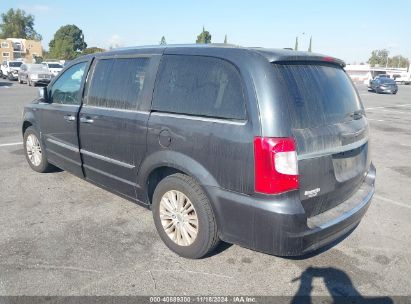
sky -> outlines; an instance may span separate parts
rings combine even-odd
[[[142,1],[122,0],[113,1],[99,0],[0,0],[0,14],[11,8],[20,8],[35,16],[35,30],[43,36],[43,48],[48,49],[48,44],[59,27],[68,24],[75,24],[84,32],[85,40],[89,47],[95,46],[104,48],[124,46],[150,45],[157,44],[164,35],[168,44],[194,43],[203,26],[210,32],[214,43],[222,43],[226,34],[229,43],[245,46],[277,48],[294,47],[296,35],[299,37],[299,50],[307,50],[311,35],[313,52],[322,53],[342,59],[349,63],[366,62],[374,49],[388,49],[391,56],[400,54],[411,59],[411,0],[386,1],[378,0],[330,0],[326,1],[316,0],[299,1],[293,0],[283,1],[251,0],[209,0],[205,1],[187,0],[175,0],[171,1],[161,0]]]

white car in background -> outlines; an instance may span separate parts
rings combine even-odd
[[[56,62],[44,62],[42,63],[54,77],[63,69],[63,67],[60,63]]]
[[[395,74],[391,77],[394,79],[397,84],[401,84],[410,85],[411,83],[411,72],[404,72],[402,73]]]
[[[8,61],[8,60],[3,62],[0,68],[1,70],[1,74],[2,78],[6,79],[7,78],[10,80],[17,80],[18,76],[18,73],[20,69],[20,67],[23,63],[23,62],[18,60]]]

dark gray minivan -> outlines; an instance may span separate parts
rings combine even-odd
[[[332,242],[354,229],[367,210],[374,192],[375,170],[369,156],[369,127],[359,95],[343,69],[344,63],[334,58],[311,53],[282,50],[225,46],[189,46],[176,46],[130,48],[83,56],[72,62],[45,88],[40,88],[40,97],[25,107],[22,129],[27,160],[31,168],[39,172],[50,171],[53,165],[151,209],[159,235],[170,249],[184,257],[199,258],[208,255],[221,240],[275,255],[286,256],[302,255]]]

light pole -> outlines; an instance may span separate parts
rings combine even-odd
[[[301,33],[296,35],[296,40],[299,42],[299,35],[305,36],[306,34],[306,32],[301,32]],[[298,42],[298,46],[300,50],[301,48],[299,44]]]
[[[386,51],[387,49],[386,63],[386,68],[385,66],[386,70],[388,67],[388,63],[389,55],[390,51],[388,51],[394,47],[387,47]]]
[[[385,69],[389,68],[388,67],[388,56],[389,58],[388,53],[387,51],[386,60],[386,64]]]

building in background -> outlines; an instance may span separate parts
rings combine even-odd
[[[394,68],[376,67],[372,67],[368,64],[354,65],[347,64],[345,68],[346,71],[354,83],[358,83],[367,84],[375,77],[380,74],[387,74],[391,78],[395,80],[400,83],[410,84],[409,78],[411,77],[409,72],[407,68]]]
[[[43,57],[43,52],[41,44],[41,41],[21,39],[19,38],[9,38],[5,39],[0,39],[0,63],[1,63],[7,60],[21,60],[27,63],[31,63],[35,62],[35,57]]]

